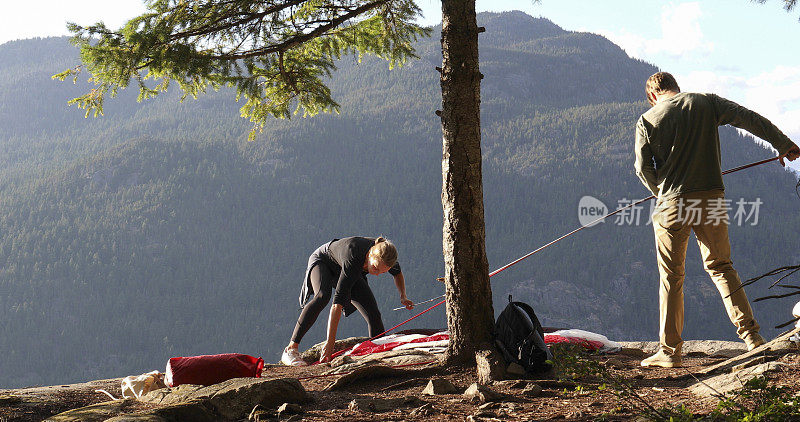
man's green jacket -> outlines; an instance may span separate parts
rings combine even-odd
[[[724,189],[721,171],[721,159],[718,127],[727,124],[743,129],[767,141],[781,154],[789,150],[794,143],[767,119],[748,109],[714,94],[680,93],[659,102],[639,118],[636,127],[635,152],[636,158],[635,164],[636,174],[650,191],[660,199],[669,199],[688,192]]]

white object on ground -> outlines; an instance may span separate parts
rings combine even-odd
[[[565,330],[560,330],[545,334],[548,335],[552,335],[564,337],[578,338],[586,340],[598,342],[604,345],[598,350],[603,353],[613,353],[619,351],[623,347],[619,343],[609,340],[606,336],[588,331],[577,329],[569,329]]]
[[[116,398],[106,390],[102,389],[94,390],[95,392],[105,394],[115,401],[131,398],[139,399],[151,391],[167,387],[164,381],[165,374],[156,370],[137,376],[129,376],[124,378],[121,383],[122,398]]]
[[[795,305],[792,311],[793,316],[796,317],[800,318],[800,301],[798,301]],[[800,333],[797,333],[790,337],[789,340],[796,343],[800,343]],[[800,328],[800,320],[798,320],[795,325],[795,327]]]
[[[134,398],[138,399],[142,396],[154,390],[167,387],[164,381],[164,374],[157,371],[153,371],[137,376],[129,376],[123,379],[121,387],[123,398]]]

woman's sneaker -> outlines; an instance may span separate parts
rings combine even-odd
[[[281,363],[288,366],[306,366],[308,365],[302,358],[298,349],[288,348],[288,347],[283,350],[281,359]]]

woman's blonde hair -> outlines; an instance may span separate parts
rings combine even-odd
[[[397,262],[398,254],[396,247],[392,242],[382,237],[378,237],[375,241],[374,245],[370,248],[368,255],[379,260],[389,267],[392,267]]]

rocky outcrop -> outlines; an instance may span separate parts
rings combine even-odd
[[[731,358],[747,352],[747,348],[743,342],[715,340],[686,340],[682,347],[682,352],[687,355],[696,354],[702,354],[713,357],[718,357]],[[623,348],[633,350],[641,350],[646,355],[653,354],[658,350],[659,344],[655,341],[636,341],[634,342],[629,341],[625,342],[620,342]]]
[[[308,396],[305,390],[298,380],[289,378],[271,380],[259,378],[236,378],[206,387],[200,386],[183,385],[173,389],[166,388],[151,392],[141,398],[143,402],[162,405],[169,405],[193,402],[203,403],[224,419],[232,420],[245,418],[257,404],[267,408],[275,408],[284,403],[302,403],[308,400]]]
[[[246,378],[235,378],[211,386],[183,385],[173,388],[164,388],[153,391],[141,397],[140,401],[132,399],[109,401],[67,411],[53,416],[46,420],[56,422],[89,421],[103,421],[110,420],[118,422],[133,421],[166,422],[177,422],[184,421],[207,422],[245,419],[256,406],[273,409],[285,403],[303,403],[310,399],[303,387],[297,379],[288,378],[280,379]]]
[[[741,388],[749,381],[756,377],[765,375],[771,372],[780,370],[787,365],[776,362],[767,362],[758,364],[744,368],[739,371],[715,376],[697,383],[689,387],[689,391],[699,396],[706,397],[713,397],[717,398],[720,396]]]
[[[718,398],[725,394],[743,387],[749,381],[756,377],[763,376],[769,373],[783,369],[787,365],[774,361],[787,354],[797,351],[798,346],[787,339],[800,331],[800,329],[795,328],[752,350],[705,368],[696,375],[700,377],[697,383],[689,387],[690,391],[698,396],[710,398]]]
[[[80,408],[61,413],[45,420],[48,422],[101,422],[119,414],[124,413],[134,407],[138,403],[133,398],[126,400],[109,401]]]

